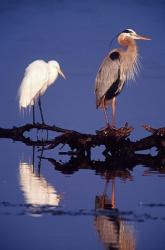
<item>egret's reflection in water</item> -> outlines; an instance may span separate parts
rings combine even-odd
[[[95,223],[96,229],[103,244],[105,248],[105,249],[132,250],[136,249],[136,242],[134,225],[129,223],[123,219],[119,212],[119,216],[116,216],[118,209],[115,208],[115,181],[113,178],[112,183],[112,191],[111,198],[109,198],[107,194],[108,182],[106,182],[105,188],[103,194],[96,196],[95,203],[95,209],[97,210],[101,209],[108,210],[115,210],[115,216],[105,216],[107,215],[100,216],[96,216],[95,219]]]
[[[21,189],[23,192],[25,200],[26,203],[35,206],[42,206],[46,205],[53,206],[58,206],[61,198],[54,187],[48,183],[46,179],[40,175],[41,176],[37,176],[37,175],[34,171],[34,169],[33,164],[31,164],[24,162],[20,162],[19,167],[19,173],[20,185]]]

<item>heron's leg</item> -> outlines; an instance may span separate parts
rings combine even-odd
[[[41,116],[42,123],[45,124],[44,120],[43,115],[41,104],[41,99],[39,95],[39,98],[38,103],[39,107]]]
[[[112,127],[115,127],[115,117],[116,103],[116,99],[117,98],[113,97],[112,102]]]
[[[32,108],[33,116],[33,124],[35,124],[35,109],[34,104]]]
[[[33,151],[32,160],[33,172],[34,174],[34,170],[35,156],[35,146],[33,144]]]
[[[115,179],[112,179],[112,198],[111,196],[112,204],[112,208],[115,208]]]
[[[104,110],[103,108],[104,112],[105,118],[107,126],[109,126],[109,121],[106,108],[104,106]]]
[[[105,96],[104,98],[104,102],[103,100],[104,104],[104,107],[103,108],[106,122],[108,128],[109,126],[109,120],[106,108],[105,103]]]

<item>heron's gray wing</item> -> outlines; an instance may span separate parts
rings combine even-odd
[[[113,84],[120,76],[120,55],[119,50],[113,50],[112,52],[108,54],[108,55],[103,61],[98,71],[96,78],[95,88],[96,98],[96,102],[97,108],[100,104],[100,102],[102,98]]]

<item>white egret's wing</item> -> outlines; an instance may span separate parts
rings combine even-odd
[[[39,95],[44,93],[47,87],[47,83],[49,76],[48,64],[42,60],[37,60],[33,62],[26,68],[23,80],[22,80],[20,88],[18,93],[19,95],[19,104],[21,110],[21,108],[25,108],[28,106],[34,105],[34,101]]]

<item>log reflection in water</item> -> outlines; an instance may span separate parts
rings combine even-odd
[[[106,171],[109,176],[109,178],[119,177],[122,179],[132,179],[132,169],[138,165],[142,166],[147,167],[151,170],[156,171],[161,174],[165,174],[165,158],[164,153],[160,153],[156,156],[141,154],[136,154],[130,159],[126,157],[125,161],[124,162],[123,157],[115,156],[110,156],[104,160],[103,161],[97,160],[92,160],[87,157],[89,156],[73,156],[71,155],[70,159],[66,162],[58,161],[54,158],[42,157],[40,158],[47,160],[51,163],[55,170],[59,171],[64,174],[72,174],[81,169],[85,169],[83,170],[89,169],[93,170],[97,173],[96,174],[104,176],[104,175]]]

